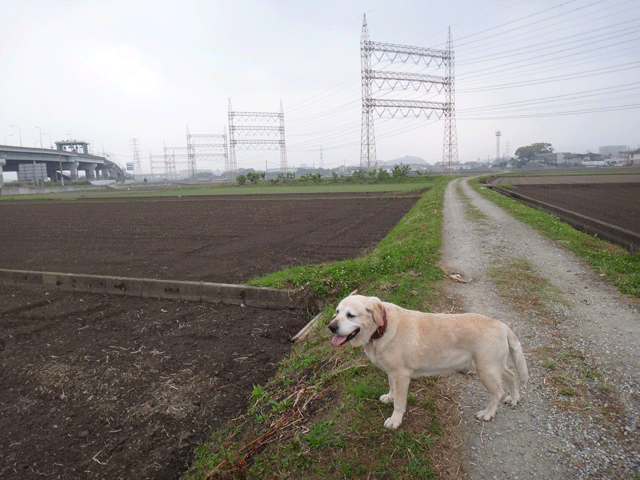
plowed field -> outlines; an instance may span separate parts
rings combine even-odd
[[[41,290],[36,288],[0,286],[0,479],[60,478],[65,479],[175,479],[189,467],[197,442],[207,441],[207,433],[245,412],[252,385],[266,382],[290,347],[289,339],[310,320],[310,312],[274,311],[226,306]],[[417,200],[417,195],[358,195],[354,197],[318,196],[254,197],[0,202],[0,268],[238,283],[255,276],[291,266],[360,256],[383,238]]]
[[[635,232],[640,234],[640,184],[608,184],[574,185],[522,185],[517,188],[517,192],[528,197],[563,208],[570,211]]]

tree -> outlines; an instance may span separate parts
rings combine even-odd
[[[385,182],[389,180],[390,179],[390,175],[385,169],[381,168],[380,168],[378,172],[377,177],[378,181],[383,182]]]
[[[528,162],[534,159],[537,154],[553,153],[554,149],[550,143],[535,143],[528,146],[518,148],[515,153],[519,160]]]
[[[407,165],[399,166],[400,165],[395,165],[393,169],[391,174],[394,180],[400,180],[406,178],[411,168]]]
[[[246,178],[250,181],[255,184],[257,184],[260,180],[265,178],[266,173],[264,172],[248,172]]]

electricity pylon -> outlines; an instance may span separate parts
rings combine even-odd
[[[282,172],[287,172],[287,160],[285,142],[284,117],[282,101],[280,103],[280,113],[262,112],[238,112],[232,110],[230,99],[228,112],[229,118],[229,136],[230,162],[234,172],[237,170],[236,152],[236,147],[240,149],[280,149],[280,168]],[[255,136],[260,137],[257,139],[236,139],[237,136],[242,137]],[[279,135],[279,139],[270,139],[266,137]],[[244,125],[236,125],[236,121],[244,123]]]
[[[361,141],[361,152],[360,167],[369,170],[377,167],[374,127],[374,113],[379,116],[388,115],[394,117],[399,114],[405,117],[412,115],[416,117],[423,115],[429,118],[434,114],[439,118],[445,117],[445,132],[443,162],[451,168],[452,163],[457,161],[457,144],[455,124],[454,77],[454,60],[450,30],[447,50],[441,50],[376,42],[370,40],[365,14],[363,21],[361,44],[362,114]],[[406,90],[411,86],[417,91],[421,89],[428,93],[435,88],[439,94],[445,92],[445,103],[426,100],[374,98],[374,86],[376,95],[385,86],[392,91],[400,89]],[[389,62],[389,66],[412,62],[416,65],[423,63],[427,68],[433,63],[436,67],[446,69],[446,76],[439,76],[408,72],[385,70],[373,70],[371,66],[372,56],[379,62],[384,59]]]

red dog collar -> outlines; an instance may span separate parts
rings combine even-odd
[[[383,320],[383,325],[378,328],[371,337],[369,341],[374,340],[381,338],[384,334],[386,330],[387,326],[386,310],[382,306]]]

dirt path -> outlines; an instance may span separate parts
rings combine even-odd
[[[451,183],[446,191],[443,238],[443,267],[446,271],[458,273],[469,282],[456,284],[451,289],[462,310],[478,312],[510,324],[522,342],[532,379],[524,390],[522,403],[515,408],[502,406],[494,420],[487,423],[476,421],[472,416],[486,401],[486,392],[477,379],[453,376],[453,381],[462,385],[461,408],[465,437],[464,452],[465,478],[472,479],[554,479],[632,478],[640,472],[640,315],[637,308],[580,261],[479,195],[463,179]],[[548,280],[563,301],[546,300],[540,305],[528,305],[506,298],[488,273],[498,267],[510,265],[514,262],[531,266],[531,274]],[[475,208],[475,215],[467,215],[465,203]]]

